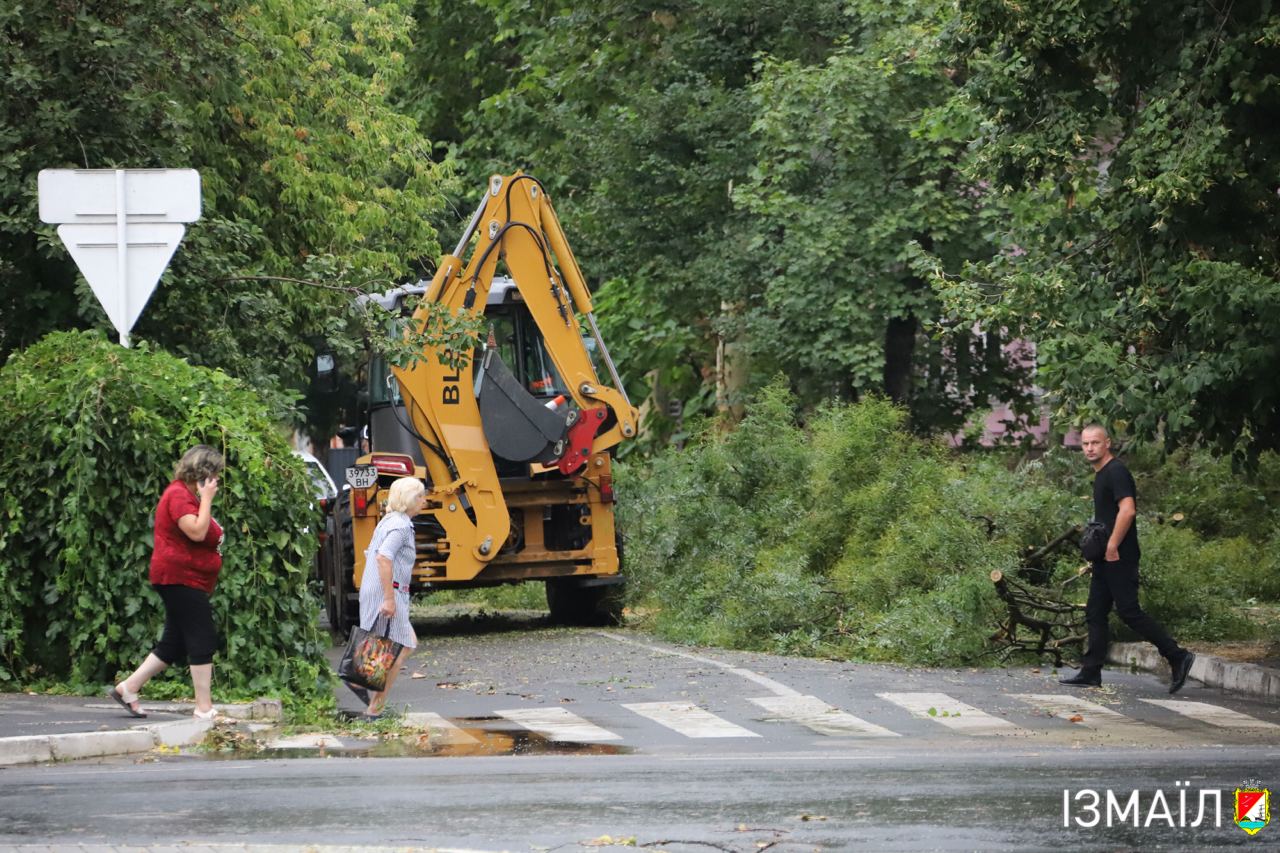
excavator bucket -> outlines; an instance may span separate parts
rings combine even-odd
[[[478,400],[483,431],[491,450],[503,459],[515,462],[536,461],[545,464],[553,463],[563,454],[566,434],[576,417],[551,410],[526,390],[494,349],[487,349],[484,355]]]

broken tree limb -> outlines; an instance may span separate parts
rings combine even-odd
[[[1007,606],[1006,616],[991,639],[1005,647],[1006,653],[1018,650],[1031,651],[1042,656],[1052,656],[1055,666],[1062,666],[1064,649],[1082,645],[1086,637],[1083,621],[1084,606],[1070,603],[1062,598],[1061,592],[1028,584],[996,570],[989,574],[997,594]]]
[[[1074,525],[1042,547],[1031,552],[1025,557],[1024,562],[1028,567],[1042,568],[1044,559],[1073,537],[1079,537],[1083,528],[1079,525]]]

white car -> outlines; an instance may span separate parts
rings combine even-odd
[[[314,495],[318,503],[323,510],[327,510],[329,506],[337,497],[339,493],[337,487],[327,471],[315,456],[302,451],[294,451],[294,455],[300,458],[304,463],[313,486]]]

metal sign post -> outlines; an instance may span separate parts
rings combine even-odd
[[[41,221],[58,225],[58,233],[119,334],[122,346],[129,346],[129,334],[185,233],[185,224],[199,220],[201,202],[199,173],[190,169],[97,170],[46,170],[38,174],[39,212]]]

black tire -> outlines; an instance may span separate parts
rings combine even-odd
[[[354,546],[352,517],[350,507],[350,491],[344,491],[335,503],[330,526],[330,535],[328,539],[328,556],[326,560],[325,601],[331,631],[337,636],[344,637],[358,620],[358,593],[354,587]]]
[[[584,586],[577,578],[559,578],[546,581],[546,597],[551,621],[555,624],[575,626],[615,626],[622,624],[623,584]]]
[[[568,625],[575,624],[575,618],[579,611],[577,591],[578,587],[567,584],[564,579],[548,579],[545,584],[545,592],[550,621],[557,625]]]

